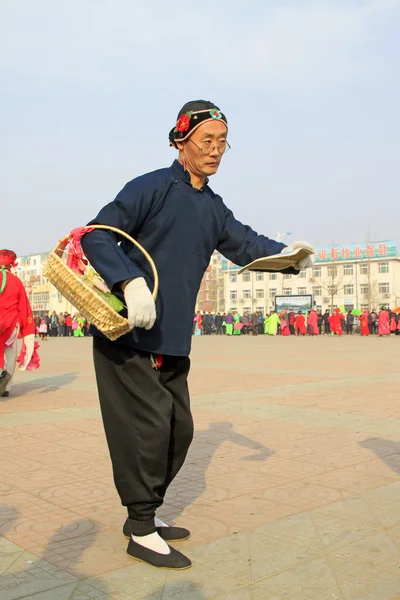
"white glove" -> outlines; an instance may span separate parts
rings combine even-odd
[[[125,287],[124,292],[124,296],[128,312],[128,321],[131,328],[138,327],[143,327],[147,330],[150,330],[154,325],[156,318],[156,310],[153,298],[144,278],[140,277],[132,280]]]
[[[314,265],[315,261],[315,254],[312,254],[302,259],[296,264],[294,266],[295,270],[300,270],[310,268]],[[304,241],[295,241],[284,249],[283,253],[305,247],[313,250],[313,247],[308,243]]]
[[[32,356],[34,349],[35,334],[31,334],[24,337],[23,340],[25,344],[26,350],[24,364],[20,366],[20,371],[25,371],[32,357]]]

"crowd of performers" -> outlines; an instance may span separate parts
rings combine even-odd
[[[248,334],[257,335],[261,334],[291,336],[289,335],[306,336],[314,336],[323,334],[336,335],[351,334],[358,332],[363,336],[376,335],[383,336],[400,335],[400,313],[383,308],[378,312],[365,310],[355,315],[352,310],[345,313],[339,308],[335,308],[332,314],[328,309],[323,314],[321,310],[311,310],[306,312],[290,310],[285,310],[279,313],[275,311],[265,315],[258,311],[241,315],[236,311],[215,314],[197,312],[193,321],[193,334],[197,336],[214,334],[221,335],[239,335]]]
[[[47,341],[47,337],[84,337],[89,335],[89,331],[90,323],[79,313],[74,314],[73,316],[67,312],[57,314],[55,310],[51,315],[47,311],[42,317],[40,314],[36,313],[34,317],[35,325],[35,336],[42,338],[43,341]]]

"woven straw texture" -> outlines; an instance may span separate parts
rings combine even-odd
[[[92,324],[108,338],[113,341],[131,330],[128,320],[115,311],[104,299],[97,294],[93,288],[88,286],[80,276],[67,266],[63,259],[63,253],[68,243],[69,235],[58,242],[57,246],[50,252],[43,271],[44,275],[65,298]],[[154,284],[153,296],[155,300],[158,290],[158,275],[153,261],[146,251],[132,238],[125,233],[115,228],[95,225],[90,228],[97,229],[105,229],[113,231],[127,238],[142,251],[150,263],[154,277]]]

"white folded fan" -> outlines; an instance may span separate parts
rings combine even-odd
[[[281,271],[287,268],[292,267],[298,263],[302,259],[310,255],[314,254],[314,248],[310,245],[306,245],[299,248],[287,251],[284,249],[281,253],[257,259],[240,269],[239,274],[246,270],[257,271]]]

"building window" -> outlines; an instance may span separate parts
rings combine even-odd
[[[208,271],[206,271],[205,275],[205,279],[208,280],[210,279],[210,272]]]
[[[244,272],[242,276],[242,281],[245,282],[249,282],[250,280],[250,272]]]
[[[354,265],[352,264],[347,264],[345,265],[344,266],[344,275],[353,275],[354,273]]]
[[[367,310],[369,309],[369,305],[364,303],[365,304],[361,304],[361,309],[363,310]]]
[[[378,265],[379,274],[380,273],[389,273],[389,263],[387,262],[380,262]]]
[[[306,278],[307,274],[307,272],[304,268],[303,270],[301,270],[298,276],[300,278]]]
[[[368,265],[366,264],[361,264],[360,267],[360,274],[362,274],[367,275],[368,273]]]
[[[307,289],[304,287],[299,287],[297,290],[297,294],[300,295],[305,295],[307,293]]]
[[[256,275],[256,281],[264,281],[264,273],[261,272],[257,272]]]
[[[244,313],[249,313],[251,310],[251,308],[249,307],[244,307],[243,310]]]
[[[346,295],[350,296],[354,294],[354,286],[352,285],[344,285],[343,290],[345,295]]]
[[[328,292],[330,296],[337,294],[337,286],[333,285],[329,285],[328,288]]]
[[[389,294],[390,292],[390,288],[389,283],[379,283],[379,293],[382,294]]]
[[[210,300],[210,293],[208,290],[205,294],[205,300],[208,301]]]
[[[292,288],[283,288],[283,291],[284,295],[291,295],[292,293]]]
[[[313,287],[313,295],[316,296],[322,296],[322,287],[320,286],[315,286],[317,287]]]
[[[276,289],[270,289],[269,292],[269,297],[270,299],[274,299],[276,295],[277,291]]]
[[[33,304],[47,304],[49,301],[49,292],[34,292],[33,295]]]
[[[264,307],[263,306],[259,307],[261,306],[256,306],[256,311],[261,312],[265,311],[264,310]]]
[[[264,298],[264,289],[256,289],[256,298]]]
[[[283,274],[283,279],[291,279],[292,275],[290,274]]]
[[[230,290],[230,300],[233,301],[237,301],[237,291],[235,290]]]
[[[337,266],[335,265],[328,265],[327,269],[329,278],[330,277],[337,277],[338,271]]]
[[[250,299],[251,297],[251,290],[243,290],[243,298],[246,299]]]
[[[33,259],[33,265],[36,266],[36,259]]]
[[[369,287],[368,284],[361,284],[360,287],[361,294],[368,295],[369,291]]]
[[[315,267],[313,267],[312,272],[312,276],[315,277],[321,277],[322,272],[322,268],[319,266]]]
[[[272,280],[276,280],[277,278],[277,273],[270,273],[269,275],[269,279]]]
[[[61,293],[59,291],[58,294],[58,302],[61,303],[63,299],[63,297]]]
[[[230,283],[236,283],[237,281],[237,274],[235,273],[230,273]]]

